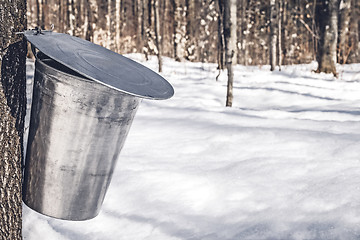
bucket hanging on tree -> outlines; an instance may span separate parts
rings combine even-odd
[[[119,155],[140,102],[142,98],[151,99],[166,99],[171,97],[174,92],[170,84],[156,73],[136,62],[95,44],[69,35],[47,31],[29,30],[24,35],[33,47],[38,49],[36,56],[34,86],[29,135],[26,158],[23,197],[25,204],[40,213],[57,218],[69,220],[85,220],[95,217],[99,212],[108,187]]]

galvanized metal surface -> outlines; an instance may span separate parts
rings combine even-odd
[[[74,72],[51,60],[36,60],[36,67],[28,144],[27,150],[23,197],[24,202],[31,208],[43,214],[57,218],[71,220],[85,220],[95,217],[99,212],[121,149],[122,148],[140,101],[140,98],[117,91],[80,76],[74,76]]]
[[[39,33],[38,31],[30,30],[23,33],[28,41],[46,55],[86,77],[114,89],[143,98],[154,99],[166,99],[171,97],[174,93],[172,86],[163,78],[158,74],[142,65],[121,55],[100,46],[79,38],[65,34],[48,31]]]

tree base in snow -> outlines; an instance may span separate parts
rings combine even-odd
[[[338,73],[336,71],[336,67],[334,66],[325,66],[327,67],[321,66],[321,67],[319,66],[317,70],[316,69],[315,73],[321,73],[321,72],[329,74],[331,73],[336,77],[338,77]]]

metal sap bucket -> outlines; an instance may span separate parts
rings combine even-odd
[[[24,36],[31,44],[34,52],[38,49],[35,72],[33,95],[28,141],[25,165],[25,174],[23,186],[23,199],[26,205],[40,213],[57,218],[69,220],[85,220],[95,217],[99,212],[112,176],[119,154],[123,146],[139,104],[142,98],[153,99],[169,99],[174,93],[172,86],[158,74],[140,64],[91,42],[65,34],[36,29],[23,32]]]
[[[121,149],[123,145],[140,102],[140,98],[122,93],[83,77],[66,67],[43,55],[36,60],[36,69],[34,82],[33,99],[26,162],[24,189],[24,202],[31,208],[43,214],[57,218],[71,220],[85,220],[95,217],[99,212]]]

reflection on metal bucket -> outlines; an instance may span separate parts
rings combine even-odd
[[[57,218],[71,220],[85,220],[95,217],[99,212],[116,163],[141,99],[115,90],[95,82],[80,75],[44,55],[39,55],[36,64],[29,136],[27,150],[23,198],[25,203],[31,208],[43,214]]]

